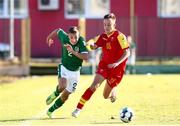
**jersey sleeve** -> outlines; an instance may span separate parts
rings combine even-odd
[[[81,40],[79,40],[80,42],[80,53],[88,53],[88,51],[86,47],[86,43],[83,37],[78,38]]]
[[[100,35],[96,37],[95,40],[96,40],[95,43],[98,47],[102,47],[103,45],[103,40],[102,35]]]
[[[58,38],[63,44],[67,41],[68,37],[67,33],[61,29],[60,28],[57,32]]]
[[[124,49],[129,48],[129,44],[128,43],[125,35],[121,33],[120,33],[117,37],[119,43],[122,49]]]

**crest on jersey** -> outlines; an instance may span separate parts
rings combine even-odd
[[[76,52],[79,52],[79,47],[76,46],[74,49]]]
[[[106,42],[106,49],[109,49],[107,50],[111,49],[111,45],[109,41],[107,44]]]

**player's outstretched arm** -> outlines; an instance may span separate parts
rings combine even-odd
[[[89,57],[88,52],[86,53],[79,53],[73,50],[72,46],[68,44],[63,45],[65,46],[68,51],[69,52],[70,52],[74,55],[80,59],[84,60],[88,60],[88,55]]]
[[[94,50],[98,48],[96,44],[95,44],[97,41],[99,37],[99,35],[87,41],[86,45],[87,49],[91,51],[92,50]]]
[[[53,38],[57,36],[57,33],[59,29],[56,29],[53,31],[47,36],[46,41],[48,45],[49,46],[50,46],[54,43]]]
[[[79,53],[74,51],[74,53],[73,54],[79,58],[83,60],[88,60],[88,56],[89,57],[88,53]]]

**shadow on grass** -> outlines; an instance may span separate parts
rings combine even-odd
[[[9,119],[5,120],[7,119],[1,120],[0,121],[1,122],[17,122],[26,121],[30,121],[33,120],[31,121],[36,120],[59,120],[57,119],[61,120],[68,119],[70,118],[64,117],[60,118],[30,118],[16,119]]]

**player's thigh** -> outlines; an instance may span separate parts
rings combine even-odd
[[[78,85],[80,77],[80,71],[69,71],[69,74],[67,84],[66,90],[72,93],[73,91],[74,93]]]
[[[69,72],[68,74],[69,71],[61,64],[59,64],[58,67],[58,87],[60,91],[64,90],[66,87],[68,82],[67,81],[68,76]]]
[[[109,96],[113,88],[108,85],[110,84],[106,83],[104,88],[103,95],[105,99],[109,98]]]
[[[105,79],[102,75],[98,74],[96,74],[94,78],[93,82],[90,87],[93,91],[94,90],[98,88]]]
[[[64,90],[67,86],[67,79],[62,77],[63,78],[58,78],[58,88],[60,91]]]

